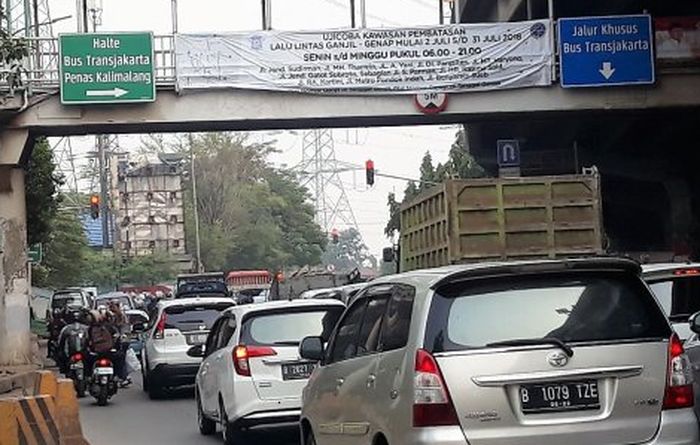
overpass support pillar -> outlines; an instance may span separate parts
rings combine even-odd
[[[20,164],[28,142],[28,133],[7,130],[0,134],[0,365],[18,365],[31,363],[29,300],[30,290],[27,262],[26,208],[25,195],[25,171]]]

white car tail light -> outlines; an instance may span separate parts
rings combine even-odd
[[[663,408],[668,409],[688,408],[694,406],[693,379],[691,365],[689,359],[677,334],[672,335],[669,345],[669,356],[668,379],[665,392]]]
[[[167,314],[163,311],[156,325],[156,328],[154,332],[153,337],[155,339],[162,339],[164,338],[164,334],[167,318]]]
[[[413,427],[422,427],[459,425],[458,418],[443,378],[437,363],[432,355],[425,350],[419,349],[416,354],[414,382]]]
[[[249,359],[277,355],[276,351],[270,347],[252,346],[239,345],[234,348],[233,353],[233,361],[235,370],[238,375],[242,376],[251,377],[251,372]]]

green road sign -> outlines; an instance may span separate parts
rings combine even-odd
[[[41,243],[38,243],[31,246],[28,251],[28,256],[30,263],[38,264],[42,261],[43,257],[43,249]]]
[[[156,93],[155,84],[153,40],[153,33],[127,33],[63,34],[59,36],[61,100],[62,104],[129,103],[154,101]]]

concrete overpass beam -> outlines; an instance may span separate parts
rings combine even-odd
[[[0,365],[18,365],[31,363],[29,300],[30,287],[27,264],[26,211],[25,192],[25,172],[20,163],[29,140],[27,131],[6,131],[0,140]]]

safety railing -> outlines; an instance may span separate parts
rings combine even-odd
[[[60,85],[59,60],[59,49],[58,38],[28,38],[24,40],[29,47],[28,56],[21,62],[21,85],[15,89],[22,91],[26,91],[30,94],[56,91]],[[154,62],[156,86],[162,88],[174,88],[176,79],[175,42],[174,35],[156,35],[154,39]],[[679,62],[667,61],[658,61],[657,70],[660,73],[690,72],[696,74],[700,71],[700,60]],[[12,72],[11,67],[3,65],[0,60],[0,73],[6,74]],[[0,82],[0,92],[6,93],[10,90],[8,82]]]
[[[59,58],[59,51],[58,38],[27,38],[28,54],[21,62],[21,85],[16,89],[23,90],[28,90],[30,94],[57,90],[60,85]],[[174,87],[176,70],[175,61],[174,35],[159,35],[154,37],[154,61],[156,85],[160,87]],[[6,66],[0,62],[0,73],[9,74],[13,71],[12,67]],[[4,82],[0,84],[0,91],[9,91],[9,84]]]

